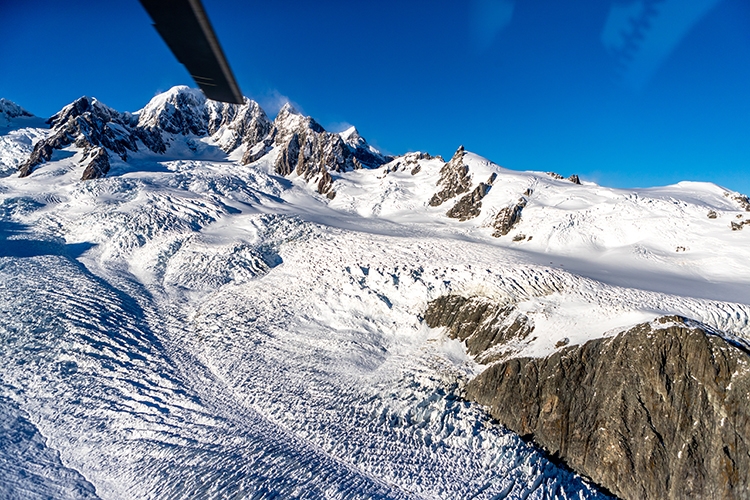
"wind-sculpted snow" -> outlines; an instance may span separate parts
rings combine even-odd
[[[419,152],[395,159],[381,168],[334,171],[332,201],[298,175],[278,176],[279,145],[273,145],[251,164],[242,165],[243,150],[223,154],[222,141],[236,143],[233,114],[214,138],[175,137],[168,156],[142,150],[113,160],[107,177],[82,182],[77,167],[83,151],[71,144],[26,177],[0,177],[0,399],[0,418],[17,424],[0,436],[15,447],[0,449],[0,460],[24,459],[2,473],[0,495],[107,498],[594,498],[605,496],[583,478],[551,462],[540,450],[492,422],[482,408],[462,400],[465,384],[483,369],[443,330],[428,328],[422,318],[428,303],[442,296],[484,297],[512,306],[533,325],[533,333],[486,355],[541,357],[560,348],[615,334],[668,313],[692,318],[734,339],[750,339],[750,233],[728,227],[742,207],[716,185],[692,184],[630,192],[554,179],[545,174],[508,171],[465,152],[467,192],[493,177],[475,218],[463,221],[445,216],[461,196],[447,197],[439,207],[431,207],[445,161]],[[0,158],[10,158],[46,132],[37,128],[0,135]],[[494,239],[492,215],[523,197],[527,202],[511,232]],[[180,122],[157,98],[148,122]],[[349,148],[370,148],[350,131],[336,137]],[[31,475],[43,463],[44,474]]]

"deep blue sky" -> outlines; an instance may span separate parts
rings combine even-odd
[[[508,168],[553,171],[619,187],[654,186],[686,180],[705,180],[750,193],[750,1],[741,0],[473,0],[464,2],[431,0],[233,2],[226,0],[203,0],[243,93],[259,101],[271,117],[286,98],[332,131],[353,123],[368,140],[390,154],[420,150],[449,157],[459,144]],[[156,93],[178,84],[194,84],[151,26],[150,19],[136,0],[101,1],[3,0],[0,4],[0,94],[38,115],[49,116],[80,95],[91,95],[119,110],[137,111]]]

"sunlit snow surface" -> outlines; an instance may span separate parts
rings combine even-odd
[[[471,154],[473,184],[500,173],[478,219],[462,223],[443,216],[449,206],[427,207],[442,161],[423,159],[421,172],[377,170],[351,172],[335,179],[336,199],[324,200],[301,181],[271,174],[274,153],[252,166],[226,161],[180,160],[177,147],[165,158],[137,154],[126,164],[115,160],[108,178],[81,183],[77,150],[60,153],[25,180],[13,174],[0,179],[0,443],[0,495],[4,498],[458,498],[592,498],[601,495],[580,477],[551,463],[540,451],[491,422],[481,409],[458,398],[465,381],[483,367],[475,365],[458,344],[420,321],[428,301],[446,293],[479,294],[515,303],[534,321],[536,339],[518,348],[521,355],[547,355],[562,337],[578,344],[666,313],[680,313],[741,337],[750,338],[750,228],[732,232],[728,223],[742,212],[717,186],[688,184],[654,190],[620,191],[554,180],[544,174],[507,171]],[[529,187],[534,192],[515,233],[496,240],[484,224],[496,210],[517,199]],[[514,234],[534,235],[531,241],[512,242]],[[206,156],[216,158],[216,148],[206,143]],[[717,220],[705,217],[709,208],[719,213]]]

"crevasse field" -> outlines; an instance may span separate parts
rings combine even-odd
[[[447,206],[429,207],[443,160],[419,158],[417,174],[399,158],[381,168],[336,174],[334,200],[319,195],[302,179],[274,174],[275,149],[255,163],[240,165],[241,150],[225,155],[212,138],[179,137],[166,154],[134,153],[127,163],[115,159],[106,178],[80,182],[79,150],[72,145],[24,179],[13,172],[46,130],[32,122],[0,130],[0,459],[0,498],[332,498],[490,499],[495,498],[595,498],[605,496],[584,479],[550,461],[540,450],[493,423],[481,408],[460,399],[463,383],[484,368],[466,355],[462,344],[425,325],[421,317],[429,301],[445,294],[483,295],[514,304],[535,322],[534,339],[515,348],[519,356],[546,356],[566,337],[572,345],[615,333],[663,314],[681,314],[738,337],[750,338],[750,227],[732,232],[730,222],[745,214],[726,190],[713,184],[687,183],[652,189],[620,190],[556,179],[542,172],[512,172],[470,153],[465,157],[474,185],[498,174],[477,218],[463,222],[445,217]],[[489,219],[530,187],[533,194],[511,234],[493,239]]]

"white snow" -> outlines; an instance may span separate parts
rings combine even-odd
[[[211,139],[177,138],[166,156],[135,152],[126,164],[114,158],[109,177],[81,183],[74,148],[61,152],[26,179],[7,174],[0,183],[0,417],[24,419],[27,463],[53,463],[37,491],[54,496],[93,485],[100,498],[475,498],[592,498],[600,494],[581,478],[552,464],[537,450],[491,422],[481,409],[460,399],[462,384],[483,368],[467,356],[461,344],[419,320],[429,301],[449,292],[515,303],[534,322],[534,341],[517,345],[517,355],[546,356],[563,337],[575,345],[666,314],[681,314],[742,340],[750,338],[750,229],[731,231],[729,222],[746,213],[718,185],[694,183],[640,190],[620,190],[554,179],[543,173],[508,171],[470,152],[466,157],[474,186],[498,174],[477,218],[464,222],[445,217],[454,199],[437,208],[428,206],[443,163],[440,159],[406,161],[403,157],[381,168],[337,174],[333,201],[315,194],[303,180],[273,175],[274,152],[246,167],[220,153],[219,136]],[[10,170],[45,130],[25,129],[0,135],[0,159]],[[498,240],[487,225],[494,212],[526,196],[520,225]],[[138,115],[150,121],[149,106],[169,96],[159,96]],[[0,446],[0,460],[13,460],[13,452]],[[16,474],[11,479],[24,488],[33,483]]]

